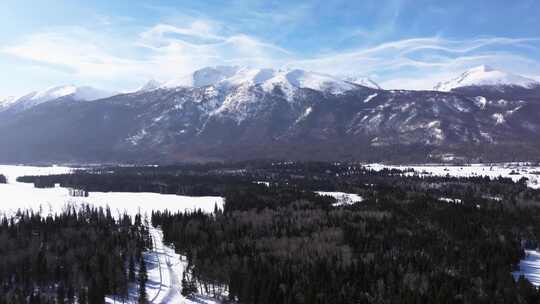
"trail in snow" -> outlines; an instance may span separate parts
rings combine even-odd
[[[186,264],[185,260],[181,259],[181,255],[176,254],[173,248],[163,243],[163,234],[160,228],[149,227],[151,237],[155,248],[144,253],[144,256],[147,267],[148,280],[146,286],[148,303],[155,304],[220,304],[221,302],[206,296],[198,295],[188,298],[183,297],[181,293],[181,280]],[[127,300],[121,301],[117,298],[113,296],[107,296],[105,300],[106,304],[113,304],[120,303],[133,304],[138,303],[138,284],[130,284],[129,291],[129,296]]]
[[[162,269],[161,264],[161,260],[158,252],[158,248],[156,242],[156,233],[155,228],[150,228],[151,238],[152,236],[153,247],[152,256],[154,256],[158,266],[159,274],[159,287],[157,292],[154,297],[149,301],[154,304],[156,300],[160,293],[162,289],[163,283]],[[161,242],[161,249],[163,248],[163,244]]]
[[[192,304],[219,304],[220,302],[214,299],[201,296],[196,296],[189,298],[183,297],[181,293],[181,280],[186,263],[175,251],[172,247],[168,246],[163,243],[163,232],[158,228],[150,227],[150,233],[152,237],[154,245],[154,249],[148,254],[154,257],[158,267],[148,268],[148,281],[146,287],[150,303],[157,304],[173,303]]]

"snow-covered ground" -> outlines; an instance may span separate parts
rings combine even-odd
[[[29,210],[40,211],[45,214],[52,213],[60,213],[66,205],[74,205],[87,204],[104,207],[110,207],[113,214],[121,214],[125,212],[133,216],[138,213],[150,215],[152,210],[161,210],[180,211],[200,209],[206,212],[213,212],[215,205],[223,209],[224,198],[220,197],[195,197],[171,195],[164,195],[152,193],[115,193],[91,192],[88,197],[71,197],[67,188],[54,188],[38,189],[29,184],[15,182],[18,176],[33,175],[63,174],[73,172],[72,168],[62,167],[0,166],[0,174],[4,174],[8,180],[8,184],[0,184],[0,216],[5,215],[10,216],[19,210]],[[216,300],[201,294],[188,299],[181,295],[181,281],[183,272],[187,262],[175,253],[174,249],[164,244],[161,230],[157,228],[151,228],[151,233],[154,243],[154,249],[145,253],[145,260],[147,264],[148,280],[146,287],[150,303],[218,304]],[[129,289],[129,299],[127,303],[137,303],[137,287],[135,283]],[[106,303],[122,303],[110,295],[106,299]]]
[[[438,164],[412,165],[396,165],[368,164],[364,167],[378,171],[386,168],[403,170],[412,169],[416,172],[409,172],[405,175],[411,175],[416,174],[426,176],[445,176],[447,175],[459,177],[463,177],[486,176],[494,179],[500,176],[510,178],[516,182],[524,177],[528,179],[528,186],[536,189],[540,189],[540,167],[524,163],[507,163],[503,164],[474,164],[463,166],[458,166]]]
[[[219,304],[220,302],[214,299],[201,295],[197,295],[187,298],[181,295],[181,282],[184,270],[187,266],[187,262],[185,258],[175,253],[173,248],[164,244],[162,231],[158,228],[151,227],[150,231],[153,241],[154,246],[153,250],[149,251],[144,254],[147,268],[148,280],[146,284],[147,299],[151,304],[166,303],[191,304]],[[137,288],[136,284],[131,284],[129,292],[129,300],[122,302],[112,296],[106,297],[106,304],[121,303],[133,304],[138,303],[137,298]]]
[[[448,203],[457,204],[461,204],[462,202],[462,200],[457,198],[450,198],[444,197],[440,197],[439,200],[440,201]]]
[[[152,210],[169,210],[173,212],[180,211],[200,209],[207,212],[212,212],[217,203],[218,208],[223,208],[224,198],[212,196],[198,197],[171,195],[165,195],[153,193],[90,192],[89,197],[73,197],[69,195],[69,190],[65,188],[48,188],[42,189],[34,188],[33,184],[21,183],[16,182],[17,176],[30,175],[41,175],[67,173],[71,172],[72,168],[62,167],[36,167],[14,166],[0,166],[0,174],[4,174],[8,179],[8,184],[0,184],[0,214],[11,215],[20,210],[32,210],[37,211],[41,210],[44,214],[61,212],[67,204],[77,206],[81,204],[89,204],[98,207],[109,207],[114,215],[126,213],[133,216],[138,213],[150,215]]]
[[[45,175],[64,174],[71,173],[74,169],[74,168],[59,166],[48,166],[44,167],[16,165],[0,165],[0,173],[7,177],[9,183],[15,183],[17,177],[21,176],[34,175],[38,176]]]
[[[363,201],[362,197],[356,194],[351,193],[337,192],[315,191],[315,193],[316,193],[323,196],[330,196],[336,199],[336,203],[335,203],[331,206],[337,207],[346,205],[350,205]]]
[[[522,275],[528,280],[535,286],[540,286],[540,252],[535,250],[525,250],[526,255],[524,259],[520,261],[519,267],[519,271],[513,273],[515,279],[517,279]]]

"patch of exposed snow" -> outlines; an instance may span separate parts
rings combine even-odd
[[[133,145],[138,145],[141,140],[147,135],[147,131],[145,129],[141,129],[138,133],[126,139]]]
[[[253,183],[261,185],[266,185],[264,186],[268,187],[270,186],[270,182],[264,181],[254,181]]]
[[[336,199],[336,203],[332,204],[333,207],[337,207],[349,205],[352,205],[356,203],[364,201],[363,200],[363,198],[357,194],[341,192],[332,192],[320,191],[316,191],[314,192],[322,196],[330,196]]]
[[[485,108],[487,104],[487,99],[485,97],[481,96],[478,96],[474,98],[475,104],[481,109],[485,109]]]
[[[495,120],[496,124],[501,124],[505,123],[505,119],[503,114],[499,113],[494,113],[492,116],[493,119]]]
[[[457,204],[461,204],[462,202],[462,200],[460,199],[454,198],[440,197],[439,200],[440,201],[448,203]]]
[[[368,96],[364,99],[364,103],[368,103],[370,101],[378,95],[378,93],[373,93],[375,94],[372,94]]]
[[[512,273],[516,280],[521,276],[523,276],[535,286],[538,287],[540,286],[540,252],[535,250],[525,250],[525,258],[520,261],[519,266],[519,270]]]
[[[312,111],[312,107],[308,107],[297,119],[295,123],[298,123],[306,118],[310,115]]]

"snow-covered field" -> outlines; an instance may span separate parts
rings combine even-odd
[[[362,197],[356,194],[351,193],[337,192],[315,191],[315,193],[316,193],[323,196],[330,196],[336,199],[336,203],[335,203],[331,206],[337,207],[346,205],[350,205],[363,201]]]
[[[15,183],[17,177],[21,176],[34,175],[39,176],[44,175],[65,174],[73,172],[74,168],[58,166],[36,167],[38,166],[25,166],[21,165],[17,166],[13,165],[0,165],[0,173],[7,177],[9,183]]]
[[[15,182],[18,176],[31,175],[42,175],[70,173],[74,169],[66,167],[41,167],[19,166],[2,166],[0,168],[0,174],[4,174],[8,180],[8,184],[0,184],[0,216],[4,215],[11,216],[19,210],[29,210],[40,211],[44,214],[53,213],[60,213],[66,205],[90,204],[99,207],[110,207],[113,214],[120,214],[127,213],[133,216],[138,213],[150,215],[152,210],[161,210],[180,211],[200,209],[206,212],[212,212],[217,203],[218,208],[223,208],[224,199],[220,197],[195,197],[171,195],[164,195],[152,193],[115,193],[91,192],[88,197],[71,197],[67,188],[58,188],[38,189],[29,184]],[[151,228],[151,232],[154,243],[154,249],[145,253],[148,275],[147,290],[149,303],[215,304],[220,303],[215,300],[201,295],[197,295],[191,298],[184,298],[181,294],[181,279],[187,261],[175,253],[174,249],[164,244],[161,230],[157,228]],[[129,299],[127,303],[137,303],[137,284],[132,284],[129,291]],[[122,303],[110,295],[106,299],[106,303]]]
[[[32,184],[16,183],[17,176],[30,175],[41,175],[67,173],[71,172],[72,168],[60,167],[36,167],[14,166],[0,166],[0,174],[4,174],[8,179],[8,184],[0,184],[0,215],[4,214],[8,216],[13,214],[19,210],[29,210],[40,211],[45,214],[61,212],[67,204],[77,206],[81,204],[89,204],[98,207],[109,207],[114,215],[126,213],[133,216],[138,213],[149,215],[152,210],[169,210],[173,212],[199,209],[209,212],[213,212],[215,205],[222,209],[224,201],[222,197],[197,197],[170,195],[164,195],[153,193],[143,193],[91,192],[88,197],[73,197],[69,195],[69,190],[65,188],[50,188],[42,189],[34,188]]]
[[[522,275],[528,280],[535,286],[540,286],[540,252],[535,250],[525,250],[526,255],[524,259],[520,261],[519,267],[519,271],[513,273],[516,280]]]
[[[386,168],[403,170],[412,169],[416,172],[409,172],[405,175],[411,175],[416,174],[420,175],[445,176],[447,175],[459,177],[464,177],[485,176],[494,179],[500,176],[510,178],[516,182],[524,177],[528,179],[528,186],[536,189],[540,189],[540,167],[524,163],[507,163],[503,164],[474,164],[463,166],[457,166],[437,164],[413,165],[396,165],[368,164],[364,167],[378,171]]]

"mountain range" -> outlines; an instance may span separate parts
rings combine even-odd
[[[440,83],[431,91],[385,90],[368,78],[341,78],[316,72],[219,66],[201,69],[187,76],[162,83],[152,80],[134,92],[118,94],[87,87],[63,86],[29,94],[19,98],[0,99],[0,162],[164,162],[241,160],[257,158],[318,160],[401,161],[492,161],[539,160],[540,152],[540,82],[485,66],[473,68],[453,79]]]

